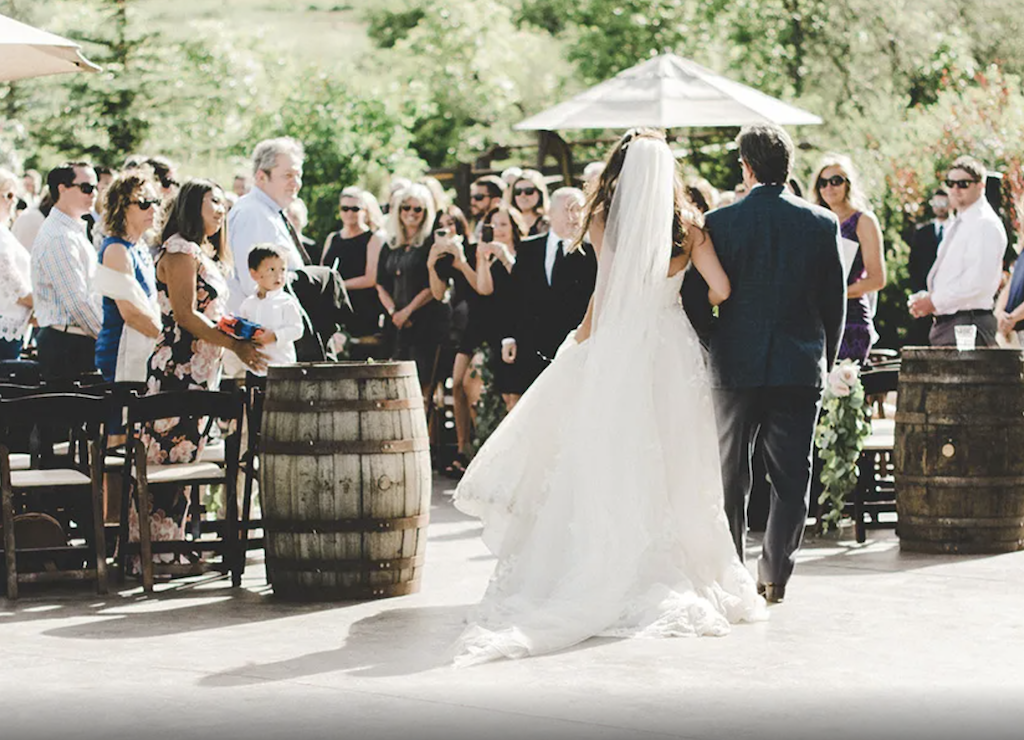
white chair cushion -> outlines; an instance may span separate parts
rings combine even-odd
[[[207,444],[204,449],[203,453],[200,457],[200,461],[222,464],[225,462],[225,443],[222,439],[217,441]]]
[[[150,484],[184,482],[199,480],[223,480],[225,476],[223,469],[215,463],[207,462],[196,462],[185,464],[147,465],[147,479]]]
[[[12,488],[19,489],[46,487],[60,487],[86,485],[91,483],[90,477],[75,470],[67,469],[56,469],[54,470],[26,470],[12,471],[11,476]]]
[[[10,465],[12,471],[21,471],[31,469],[31,455],[26,453],[11,453],[9,456]]]

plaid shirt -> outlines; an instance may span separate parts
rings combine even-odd
[[[96,338],[102,326],[101,297],[90,287],[98,264],[97,253],[87,239],[85,221],[73,219],[54,206],[40,229],[33,243],[31,259],[34,309],[40,327],[77,326]]]

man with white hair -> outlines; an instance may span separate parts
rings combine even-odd
[[[260,141],[253,152],[253,187],[247,194],[240,196],[228,215],[228,236],[233,256],[235,271],[230,286],[229,310],[236,311],[244,299],[255,292],[256,286],[247,268],[249,251],[257,244],[270,243],[279,247],[285,257],[288,270],[293,273],[310,261],[294,229],[286,218],[285,211],[296,198],[301,187],[304,152],[302,144],[290,136]]]
[[[516,262],[512,272],[512,300],[507,335],[502,344],[502,360],[515,366],[524,391],[547,366],[566,337],[583,319],[596,282],[597,263],[593,248],[588,244],[573,252],[571,248],[581,227],[581,215],[584,202],[583,192],[576,188],[564,187],[555,190],[551,197],[549,233],[523,240],[516,254]]]
[[[296,297],[305,312],[306,334],[295,344],[299,361],[317,361],[326,358],[326,342],[344,322],[351,309],[343,281],[337,271],[327,267],[313,266],[299,234],[285,213],[296,200],[302,184],[304,153],[301,143],[289,136],[260,141],[253,153],[253,186],[232,208],[228,217],[228,234],[236,270],[230,284],[229,311],[236,313],[244,299],[256,292],[256,285],[248,270],[248,254],[256,244],[274,244],[285,257],[288,276],[286,290]]]

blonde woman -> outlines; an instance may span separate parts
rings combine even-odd
[[[377,290],[377,276],[379,259],[384,240],[370,224],[369,202],[376,204],[375,199],[360,188],[348,187],[343,190],[339,199],[339,216],[342,224],[341,229],[330,234],[325,241],[321,263],[337,270],[344,280],[354,314],[346,328],[352,336],[361,338],[379,334],[383,310]]]
[[[550,222],[548,215],[550,208],[550,199],[547,187],[542,174],[536,170],[528,169],[514,180],[511,186],[506,192],[506,202],[521,213],[527,227],[527,236],[535,236],[549,232]]]
[[[856,171],[851,160],[846,155],[828,154],[820,160],[810,184],[811,201],[832,211],[839,218],[844,245],[848,246],[846,267],[847,271],[847,299],[846,322],[838,358],[865,362],[875,337],[871,294],[880,290],[886,285],[886,268],[882,246],[882,233],[877,218],[867,210],[867,203],[860,190]]]
[[[450,370],[450,362],[446,362],[445,351],[450,343],[448,339],[450,317],[447,305],[436,300],[431,292],[427,263],[432,243],[431,229],[435,219],[435,207],[429,189],[419,183],[395,192],[389,207],[387,226],[388,241],[381,251],[378,263],[377,289],[380,300],[387,314],[386,333],[393,342],[392,358],[416,361],[421,389],[427,394],[432,382]]]

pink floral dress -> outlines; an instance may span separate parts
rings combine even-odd
[[[223,349],[197,338],[182,328],[174,319],[167,285],[156,279],[157,298],[162,318],[162,331],[149,362],[147,377],[147,394],[193,389],[216,391],[219,387]],[[159,420],[143,429],[141,439],[147,450],[147,458],[151,464],[191,463],[199,459],[207,440],[208,419],[191,420],[172,418]],[[176,234],[165,242],[157,262],[167,253],[179,253],[191,255],[197,261],[196,310],[215,323],[225,314],[228,288],[222,265],[204,252],[200,246]],[[154,540],[179,540],[184,538],[184,521],[189,501],[182,490],[164,491],[154,490],[151,526]],[[139,528],[133,506],[130,519],[131,538],[134,542]]]

